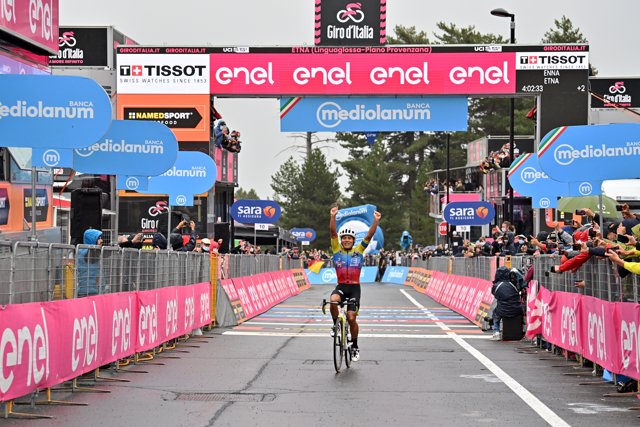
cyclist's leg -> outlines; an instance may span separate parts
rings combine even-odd
[[[341,285],[338,285],[334,290],[331,295],[330,302],[341,302],[345,292],[341,289]],[[337,304],[330,304],[330,311],[332,318],[334,324],[339,314],[339,310]]]
[[[360,295],[361,297],[360,285],[350,285],[349,294],[348,296],[351,300],[347,308],[347,320],[350,326],[353,345],[354,348],[358,348],[358,335],[359,329],[357,321],[357,311],[360,306]]]

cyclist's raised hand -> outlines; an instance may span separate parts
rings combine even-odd
[[[339,210],[339,208],[337,207],[332,207],[330,213],[332,217],[335,217],[337,214]]]
[[[377,211],[375,211],[374,214],[374,218],[377,222],[378,221],[381,219],[381,214]]]

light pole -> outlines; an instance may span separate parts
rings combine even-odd
[[[514,160],[514,131],[515,123],[514,114],[515,106],[514,104],[515,100],[512,96],[510,99],[510,114],[509,153],[510,165]],[[501,17],[506,17],[510,18],[510,44],[515,44],[515,14],[510,13],[502,8],[498,8],[491,11],[491,15]],[[514,224],[514,198],[513,189],[508,181],[509,201],[509,215],[508,217],[511,224]]]

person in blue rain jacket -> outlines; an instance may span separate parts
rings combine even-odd
[[[100,294],[100,272],[99,249],[93,249],[83,248],[78,251],[78,257],[76,261],[77,287],[77,296],[82,297],[96,295]],[[89,229],[84,232],[83,239],[83,244],[88,245],[102,246],[102,231],[94,229]]]

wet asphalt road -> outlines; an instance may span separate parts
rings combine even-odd
[[[322,315],[318,305],[333,289],[328,286],[316,286],[235,329],[210,331],[203,339],[193,340],[157,360],[161,365],[143,365],[126,368],[147,373],[104,373],[106,377],[126,379],[131,382],[100,382],[93,386],[111,393],[82,392],[53,394],[54,399],[88,403],[88,407],[66,406],[16,407],[17,411],[52,415],[54,420],[1,420],[0,425],[123,426],[128,425],[183,426],[314,426],[339,425],[465,426],[494,425],[539,426],[543,425],[606,426],[640,425],[639,411],[629,411],[630,407],[640,407],[640,401],[634,397],[604,398],[603,393],[616,393],[612,385],[579,385],[580,382],[597,382],[588,369],[576,369],[576,365],[550,353],[533,349],[527,343],[496,342],[465,319],[410,288],[394,285],[365,285],[359,321],[361,328],[361,361],[337,375],[333,367],[329,316]]]

